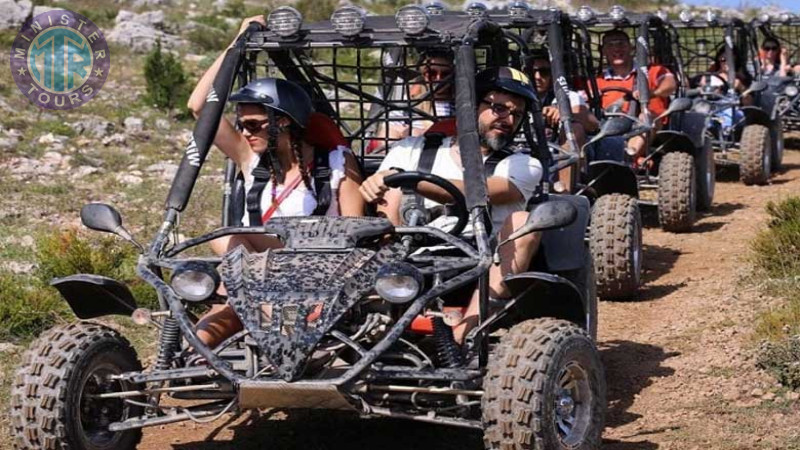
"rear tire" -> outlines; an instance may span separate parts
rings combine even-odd
[[[784,137],[783,125],[781,120],[777,120],[773,125],[773,130],[771,138],[772,140],[771,172],[775,172],[781,169],[785,146]]]
[[[589,238],[589,243],[594,265],[598,297],[605,299],[628,299],[635,296],[641,281],[642,261],[642,222],[638,202],[635,198],[622,194],[610,194],[599,197],[592,210]]]
[[[485,448],[506,450],[595,449],[600,448],[606,407],[606,385],[604,372],[596,346],[585,330],[571,322],[549,318],[539,318],[514,325],[501,339],[490,355],[484,386],[482,409]]]
[[[744,127],[742,134],[740,146],[741,157],[740,166],[740,179],[745,185],[762,184],[766,183],[770,175],[771,160],[772,148],[769,128],[763,125],[757,124],[751,124]]]
[[[658,214],[661,225],[665,231],[676,232],[684,232],[690,230],[695,220],[696,214],[696,178],[693,155],[681,152],[673,152],[665,155],[659,165],[658,190]]]
[[[11,409],[12,431],[15,447],[20,449],[99,450],[134,450],[141,439],[141,429],[116,432],[108,431],[107,424],[140,415],[143,409],[125,403],[120,399],[91,399],[90,394],[138,389],[138,386],[125,382],[105,380],[107,375],[143,370],[129,342],[114,330],[96,323],[79,322],[54,328],[35,341],[23,358],[23,363],[17,370],[11,393]]]
[[[700,157],[695,160],[696,173],[697,199],[696,207],[698,211],[708,211],[712,207],[715,190],[716,168],[713,149],[709,138],[705,140]]]

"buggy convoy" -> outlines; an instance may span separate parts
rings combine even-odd
[[[490,305],[486,274],[498,251],[487,230],[487,189],[476,129],[475,73],[484,66],[509,65],[525,50],[520,37],[477,8],[460,14],[408,5],[394,17],[368,16],[355,7],[340,7],[329,21],[305,24],[297,10],[283,6],[270,13],[266,31],[253,25],[227,53],[212,89],[218,102],[209,100],[202,111],[167,198],[163,225],[139,258],[136,273],[159,293],[158,310],[140,309],[127,286],[103,276],[80,274],[53,281],[81,322],[53,327],[32,345],[16,375],[11,402],[14,442],[19,448],[132,449],[139,443],[142,428],[187,420],[202,421],[250,408],[303,408],[352,410],[366,416],[387,416],[483,430],[487,449],[599,448],[605,410],[605,377],[596,346],[597,310],[591,261],[583,239],[588,220],[588,202],[582,197],[549,194],[546,180],[531,205],[528,222],[511,237],[544,230],[542,249],[529,271],[505,278],[515,297],[498,305]],[[180,242],[176,239],[180,217],[195,185],[233,85],[271,74],[294,80],[310,93],[321,121],[329,124],[357,151],[364,171],[374,170],[381,156],[365,154],[377,123],[391,114],[428,114],[424,110],[379,90],[414,71],[414,53],[444,46],[455,55],[455,74],[447,81],[455,84],[455,128],[464,167],[465,193],[431,173],[406,172],[387,177],[386,183],[412,195],[421,180],[446,189],[455,201],[446,209],[458,219],[450,233],[425,225],[426,212],[412,206],[402,227],[376,217],[275,217],[259,227],[236,227],[235,201],[226,196],[223,228]],[[189,309],[215,301],[218,284],[225,284],[229,301],[245,328],[213,349],[199,341]],[[158,357],[144,370],[129,342],[112,328],[87,320],[115,313],[159,327]],[[221,257],[186,256],[217,237],[243,233],[268,234],[282,239],[284,248],[251,254],[240,247]],[[460,317],[445,295],[478,284],[481,320],[459,347],[448,330]],[[104,204],[89,204],[80,213],[88,228],[114,233],[134,243],[116,210]],[[549,155],[544,139],[528,142],[532,154],[546,161]],[[533,102],[533,133],[541,137],[541,107]],[[229,192],[236,194],[236,176],[228,171]],[[188,404],[163,401],[168,397],[193,401]],[[469,223],[475,236],[460,235]]]

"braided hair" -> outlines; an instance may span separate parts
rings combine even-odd
[[[303,153],[302,148],[304,140],[304,130],[297,126],[293,123],[289,128],[290,136],[290,144],[294,155],[298,162],[300,172],[305,186],[309,192],[314,193],[311,183],[311,177]]]

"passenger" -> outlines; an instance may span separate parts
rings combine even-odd
[[[560,128],[560,115],[554,90],[551,66],[547,50],[535,51],[529,58],[526,67],[526,71],[533,80],[542,109],[543,114],[549,133]],[[598,131],[600,121],[590,112],[584,97],[577,92],[570,90],[568,92],[572,115],[572,129],[579,149],[586,143],[586,133]],[[572,187],[573,167],[568,167],[559,172],[559,179],[568,190]],[[564,150],[570,151],[563,128],[557,136],[550,136],[553,140],[557,139]]]
[[[539,185],[543,172],[540,162],[526,154],[509,152],[507,148],[512,142],[536,94],[527,76],[516,69],[502,67],[483,70],[476,77],[478,129],[484,161],[496,152],[509,153],[498,162],[492,174],[487,179],[488,195],[491,208],[493,229],[501,241],[525,223],[529,213],[525,211],[527,203]],[[385,177],[403,170],[417,170],[426,138],[421,136],[408,138],[396,144],[383,161],[378,172],[366,180],[360,189],[366,201],[378,204],[378,211],[396,224],[401,224],[399,210],[402,194],[399,189],[391,189],[384,184]],[[538,233],[532,233],[500,248],[501,265],[491,267],[489,274],[490,294],[493,298],[509,298],[509,288],[502,282],[504,275],[526,271],[541,239]],[[446,138],[436,151],[431,173],[447,179],[463,191],[463,168],[456,138]],[[456,342],[462,342],[466,333],[476,325],[478,320],[478,293],[475,289],[462,322],[454,328]],[[426,198],[425,206],[429,208],[451,200],[445,191],[426,183],[420,183],[418,192]],[[449,217],[442,217],[430,222],[432,226],[446,227]]]
[[[718,50],[713,63],[709,68],[709,72],[716,74],[716,76],[705,77],[701,77],[700,86],[707,86],[721,90],[723,86],[723,81],[730,85],[729,80],[729,64],[724,46]],[[742,93],[750,83],[750,77],[742,68],[738,61],[734,61],[735,79],[733,86],[734,91]]]
[[[776,76],[785,77],[793,74],[795,75],[800,74],[800,65],[791,66],[789,60],[788,49],[782,46],[776,38],[768,37],[763,40],[759,53],[759,58],[763,76],[766,77]]]
[[[236,122],[241,131],[225,118],[221,119],[214,143],[225,155],[235,162],[244,177],[247,196],[253,198],[248,206],[245,200],[242,222],[244,226],[259,225],[272,217],[319,214],[357,216],[363,215],[364,203],[358,191],[361,179],[357,163],[349,149],[341,145],[327,153],[330,171],[331,201],[325,211],[318,211],[318,199],[312,182],[314,150],[303,138],[312,110],[312,102],[307,93],[298,85],[287,80],[263,78],[251,82],[230,96],[230,101],[237,103]],[[197,329],[200,340],[213,348],[227,337],[241,329],[242,325],[229,305],[217,305],[198,322]],[[211,242],[212,250],[221,255],[240,245],[250,251],[259,252],[282,245],[278,240],[261,235],[245,234],[224,237]],[[196,117],[201,110],[224,57],[224,51],[198,82],[187,104]],[[264,23],[262,15],[243,20],[240,33],[253,21]]]
[[[418,70],[420,75],[404,87],[403,98],[411,99],[409,105],[414,105],[413,100],[422,99],[431,92],[431,99],[423,101],[412,107],[426,114],[439,118],[452,116],[454,110],[453,79],[452,81],[454,54],[448,49],[433,49],[425,52],[419,57]],[[406,137],[421,135],[433,124],[432,120],[406,110],[397,109],[389,112],[390,121],[380,126],[374,135],[376,139],[371,151],[375,151],[382,147],[387,142],[391,144]],[[394,105],[403,106],[404,101],[394,101]]]
[[[607,32],[603,35],[601,51],[606,60],[608,65],[601,75],[596,79],[598,88],[601,92],[608,87],[620,87],[632,91],[635,99],[640,97],[635,85],[636,74],[633,62],[633,49],[628,34],[621,30],[615,29]],[[667,110],[670,96],[677,90],[677,82],[674,75],[665,67],[660,65],[650,65],[648,72],[648,84],[650,91],[649,111],[652,119]],[[644,158],[647,142],[644,136],[638,135],[629,139],[627,143],[628,153],[634,157],[634,161],[640,162]],[[607,108],[618,102],[623,101],[624,93],[616,91],[610,91],[602,95],[602,107]],[[656,123],[651,133],[652,137],[661,127],[663,123]]]

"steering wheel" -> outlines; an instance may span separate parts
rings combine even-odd
[[[725,94],[729,91],[729,83],[716,72],[703,72],[692,77],[689,84],[699,87],[700,82],[704,77],[709,76],[718,80],[723,84],[720,86]],[[706,85],[705,88],[710,88],[710,85]]]
[[[468,222],[468,213],[465,199],[463,193],[454,185],[449,181],[437,175],[415,171],[407,171],[393,174],[384,178],[384,182],[388,187],[408,189],[413,191],[417,191],[417,187],[420,182],[427,182],[445,190],[453,199],[452,211],[457,218],[457,222],[453,228],[448,232],[452,235],[457,236],[464,230]]]
[[[624,94],[623,99],[628,102],[635,102],[639,103],[638,99],[634,97],[632,90],[623,87],[617,86],[611,86],[604,88],[600,89],[601,99],[607,92],[620,92]],[[613,105],[613,104],[608,107],[603,109],[607,112],[618,112],[610,109]]]

